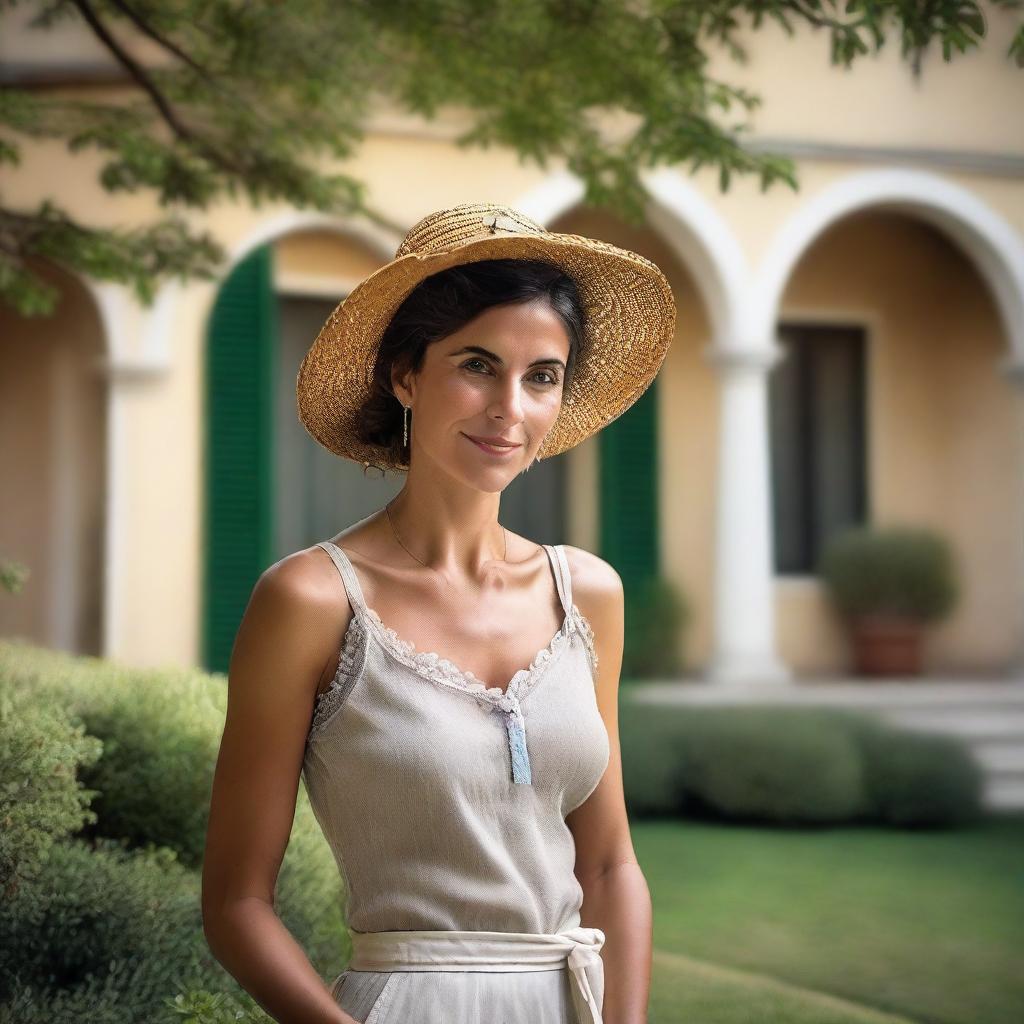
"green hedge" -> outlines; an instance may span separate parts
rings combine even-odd
[[[83,784],[97,792],[91,806],[98,819],[85,830],[87,836],[130,840],[132,845],[157,844],[173,848],[186,866],[199,867],[205,840],[205,818],[226,707],[225,677],[180,669],[133,669],[98,658],[77,657],[10,644],[0,659],[0,672],[16,688],[30,693],[35,703],[62,707],[84,725],[86,733],[103,741],[103,757],[79,772]]]
[[[0,894],[8,899],[21,887],[39,876],[52,843],[66,838],[96,818],[88,803],[95,793],[84,788],[76,776],[79,769],[95,763],[101,755],[102,743],[73,722],[67,709],[59,703],[36,699],[29,688],[15,689],[4,685],[4,675],[0,673],[0,848]]]
[[[14,991],[15,1020],[24,1021],[70,1020],[69,1008],[85,1004],[90,1011],[79,1019],[143,1020],[183,983],[213,976],[202,934],[196,873],[176,863],[173,852],[163,848],[131,851],[108,839],[99,839],[95,844],[74,840],[53,845],[47,858],[45,885],[21,888],[19,896],[4,906],[0,916],[0,973]]]
[[[636,681],[657,678],[675,678],[684,671],[685,665],[681,650],[692,616],[691,608],[684,594],[674,583],[660,576],[653,576],[631,585],[627,589],[624,631],[624,645],[621,671],[625,687]]]
[[[952,826],[982,818],[982,771],[968,749],[956,739],[891,727],[872,715],[835,709],[787,707],[767,704],[726,707],[663,706],[623,699],[619,726],[627,807],[633,816],[680,816],[796,824],[829,824],[872,821],[901,826]]]
[[[100,659],[71,656],[9,641],[0,642],[0,822],[0,860],[5,897],[0,905],[0,1024],[46,1024],[66,1020],[87,1020],[92,1024],[269,1021],[268,1017],[210,954],[201,924],[200,875],[210,791],[226,706],[225,676],[194,671],[129,669]],[[292,833],[275,889],[275,909],[326,981],[342,970],[349,956],[340,877],[300,782]]]

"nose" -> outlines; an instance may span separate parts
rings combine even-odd
[[[495,393],[488,409],[488,415],[501,420],[506,424],[520,422],[523,418],[522,384],[512,375],[504,381],[499,378],[495,389]]]

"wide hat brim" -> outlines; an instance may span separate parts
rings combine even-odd
[[[373,389],[373,368],[381,337],[401,303],[420,282],[437,272],[462,264],[501,258],[539,259],[559,266],[574,278],[585,312],[585,340],[579,351],[573,377],[563,395],[561,411],[537,454],[546,459],[578,444],[626,412],[654,381],[674,335],[676,312],[672,290],[658,266],[636,253],[581,235],[544,231],[495,230],[481,227],[480,235],[441,251],[405,253],[365,278],[331,313],[301,363],[296,382],[298,417],[311,436],[334,454],[365,464],[405,470],[408,463],[395,464],[383,448],[361,442],[357,428],[360,411]]]

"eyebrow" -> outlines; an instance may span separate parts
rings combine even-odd
[[[448,354],[454,356],[460,355],[466,353],[475,353],[488,357],[498,364],[503,365],[504,361],[499,355],[480,346],[473,345],[469,345]],[[565,369],[565,364],[561,359],[553,357],[548,357],[535,360],[528,364],[531,367],[543,364],[552,364],[560,366]]]

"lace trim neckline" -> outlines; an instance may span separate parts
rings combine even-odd
[[[516,671],[504,688],[488,685],[469,670],[464,668],[432,651],[419,651],[414,644],[401,636],[393,629],[385,624],[376,611],[367,606],[364,610],[365,616],[375,629],[383,643],[398,659],[421,675],[433,681],[466,691],[479,699],[499,704],[511,698],[522,699],[539,677],[542,671],[563,646],[573,627],[581,620],[584,625],[582,635],[587,641],[589,627],[574,602],[558,629],[546,646],[537,652],[528,667]]]

